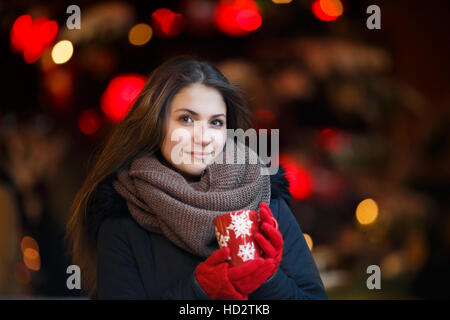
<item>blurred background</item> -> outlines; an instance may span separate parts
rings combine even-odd
[[[80,290],[68,290],[66,269],[71,263],[64,246],[63,238],[70,205],[88,171],[91,154],[113,127],[123,119],[130,101],[138,94],[150,72],[167,59],[178,54],[193,54],[214,62],[231,82],[243,88],[255,118],[254,128],[280,129],[280,162],[285,165],[294,200],[291,206],[319,269],[330,299],[401,299],[450,298],[450,217],[449,213],[450,177],[450,41],[450,2],[444,0],[426,1],[291,0],[67,1],[0,1],[1,90],[0,109],[0,298],[80,298]],[[368,290],[366,284],[370,264],[381,268],[381,289]],[[372,15],[366,11],[371,4],[380,7],[381,29],[368,29],[366,22]]]

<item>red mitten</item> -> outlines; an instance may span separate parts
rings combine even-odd
[[[256,242],[259,246],[263,252],[263,257],[273,259],[277,267],[280,263],[282,258],[283,243],[283,239],[281,234],[278,229],[278,224],[271,211],[269,207],[265,202],[261,202],[259,211],[261,220],[261,224],[260,228],[264,234],[260,233],[255,234],[254,238]],[[276,267],[274,271],[275,273]]]
[[[272,259],[257,258],[257,259],[247,261],[240,265],[229,269],[229,277],[235,287],[240,292],[246,296],[258,288],[273,274],[276,269],[276,265]]]
[[[261,233],[255,234],[254,239],[262,251],[264,257],[248,261],[238,266],[229,269],[229,277],[233,284],[242,294],[247,295],[255,290],[275,273],[282,259],[283,239],[281,234],[278,230],[278,224],[269,207],[265,202],[261,202],[259,211],[261,219],[261,224],[260,229],[266,236]]]
[[[214,252],[203,262],[198,265],[194,271],[194,273],[198,282],[203,289],[209,296],[211,299],[236,300],[247,300],[248,298],[237,291],[236,290],[230,281],[228,272],[229,268],[228,258],[229,256],[229,248],[225,247]]]

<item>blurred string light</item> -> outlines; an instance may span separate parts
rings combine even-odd
[[[55,64],[52,58],[51,53],[52,50],[46,49],[41,56],[40,60],[39,61],[41,69],[41,71],[45,73],[50,71],[55,68]]]
[[[36,241],[36,240],[29,236],[26,236],[22,238],[21,243],[21,248],[23,256],[23,262],[27,268],[31,270],[36,271],[40,270],[41,262],[39,251],[39,247]]]
[[[303,233],[303,235],[308,246],[310,250],[311,251],[313,247],[313,243],[312,239],[310,235],[306,233]]]
[[[173,37],[181,33],[184,29],[186,25],[186,20],[182,14],[173,12],[172,10],[165,8],[160,8],[153,12],[151,16],[151,23],[156,35],[161,38]]]
[[[347,134],[341,130],[329,128],[324,128],[326,129],[321,130],[318,137],[319,141],[319,145],[322,150],[333,153],[338,154],[342,153],[346,149],[350,147],[351,141],[350,135]]]
[[[24,236],[21,241],[21,249],[23,253],[27,248],[31,248],[37,251],[39,251],[39,247],[35,239],[29,236]]]
[[[134,100],[143,88],[147,78],[138,74],[125,74],[113,78],[108,85],[101,98],[101,107],[104,114],[111,122],[116,123],[120,122],[127,114]]]
[[[253,127],[257,132],[258,130],[258,135],[262,138],[266,139],[270,139],[271,133],[271,128],[275,128],[276,126],[276,122],[277,120],[275,115],[272,110],[267,109],[263,108],[261,108],[254,111],[254,117],[255,119]]]
[[[62,40],[55,44],[52,50],[51,55],[53,62],[57,64],[61,64],[65,63],[70,60],[73,54],[74,49],[71,41],[67,40]]]
[[[32,63],[38,60],[44,51],[50,44],[56,36],[58,31],[58,27],[56,22],[43,17],[33,20],[30,15],[22,15],[16,19],[11,29],[10,36],[11,47],[14,51],[22,54],[26,63]]]
[[[191,0],[189,1],[181,1],[180,9],[189,22],[189,25],[188,25],[190,33],[202,36],[212,35],[215,31],[214,24],[214,13],[216,6],[216,2],[207,0]]]
[[[273,3],[278,4],[287,4],[292,2],[292,0],[272,0]]]
[[[101,117],[98,112],[94,109],[86,109],[88,110],[84,110],[80,116],[79,121],[79,128],[82,133],[86,135],[91,135],[95,133],[100,129],[101,125]]]
[[[404,270],[406,266],[405,265],[405,261],[404,255],[400,252],[391,252],[385,256],[381,262],[381,267],[383,271],[383,277],[387,279],[390,279],[395,277],[401,274]]]
[[[319,0],[320,7],[323,12],[329,16],[338,17],[342,15],[343,13],[343,6],[340,0]]]
[[[276,120],[276,116],[275,115],[272,111],[268,109],[261,108],[254,111],[254,115],[257,120],[258,123],[262,125],[260,129],[263,129],[269,127],[263,125],[271,125],[275,124]]]
[[[378,205],[373,199],[369,198],[364,200],[359,203],[356,209],[356,218],[358,222],[362,225],[368,225],[374,223],[378,216]]]
[[[130,43],[136,46],[140,46],[144,45],[149,42],[153,34],[153,29],[149,25],[144,23],[140,23],[133,26],[130,30],[128,34],[128,38]]]
[[[233,1],[221,0],[217,6],[215,12],[214,17],[217,27],[224,33],[235,36],[241,36],[246,35],[260,27],[262,23],[262,18],[260,13],[260,9],[256,2],[252,0],[235,0]]]
[[[52,106],[55,110],[55,111],[62,112],[66,111],[70,106],[70,101],[73,96],[73,79],[71,73],[66,68],[61,67],[57,68],[54,68],[44,73],[43,82],[44,87],[47,91],[53,103]]]
[[[312,177],[304,167],[298,163],[291,157],[287,155],[280,155],[279,163],[280,163],[286,171],[286,177],[289,182],[289,190],[295,200],[302,200],[307,198],[311,196],[313,191],[314,183]]]
[[[312,5],[312,10],[314,15],[321,20],[329,22],[329,21],[333,21],[343,14],[343,6],[340,0],[315,0]]]
[[[40,258],[39,252],[34,249],[30,248],[27,248],[23,253],[23,261],[27,268],[31,270],[36,271],[40,270],[41,261]]]

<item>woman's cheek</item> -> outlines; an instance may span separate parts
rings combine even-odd
[[[186,162],[186,153],[184,152],[189,152],[190,148],[191,140],[191,135],[189,131],[183,128],[178,128],[173,130],[170,136],[170,142],[171,140],[170,147],[171,151],[170,152],[170,159],[173,164],[180,164]]]
[[[212,135],[211,137],[213,146],[214,153],[212,157],[210,158],[208,162],[210,163],[214,161],[216,159],[223,149],[225,145],[225,139],[226,131],[222,130],[213,130],[215,131]]]
[[[222,130],[211,130],[209,139],[211,139],[213,146],[213,148],[217,154],[217,151],[219,151],[219,153],[225,144],[225,138],[226,130],[225,132]]]

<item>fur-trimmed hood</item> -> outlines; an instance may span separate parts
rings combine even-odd
[[[128,210],[125,199],[116,192],[112,185],[115,175],[111,175],[111,176],[102,181],[94,192],[88,207],[88,234],[95,239],[101,223],[107,216],[121,216],[128,213]],[[289,182],[286,176],[285,169],[280,165],[278,172],[275,174],[270,176],[271,190],[271,201],[275,199],[284,199],[289,206],[292,200],[292,196],[289,190]]]

